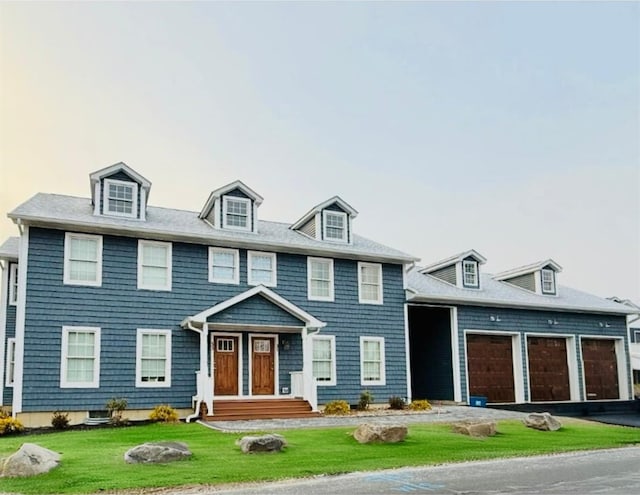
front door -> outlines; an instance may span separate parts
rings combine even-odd
[[[223,396],[230,395],[238,395],[238,337],[232,336],[214,336],[214,395],[219,395]]]
[[[252,395],[274,395],[275,389],[275,364],[274,353],[275,341],[274,337],[252,337],[252,391]]]

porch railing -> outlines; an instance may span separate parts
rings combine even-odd
[[[291,380],[291,393],[293,397],[299,397],[308,401],[313,411],[317,411],[317,386],[315,381],[312,376],[308,376],[305,381],[305,375],[303,371],[297,371],[295,372],[290,372]]]

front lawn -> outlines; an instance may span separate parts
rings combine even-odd
[[[234,443],[242,435],[217,432],[196,424],[153,424],[142,426],[64,432],[0,438],[0,457],[9,456],[24,442],[35,443],[62,454],[61,466],[48,474],[28,479],[0,479],[0,492],[15,492],[27,494],[66,493],[90,493],[99,491],[267,480],[302,477],[324,473],[330,474],[398,467],[562,452],[576,450],[619,447],[640,443],[640,429],[613,426],[563,418],[564,427],[559,432],[542,432],[526,428],[518,421],[503,421],[498,423],[499,435],[485,439],[474,439],[451,433],[449,426],[444,424],[410,425],[407,441],[397,444],[358,444],[349,434],[354,428],[299,429],[280,432],[290,444],[283,453],[244,455]],[[124,462],[123,455],[130,448],[145,441],[185,441],[193,453],[192,459],[165,465],[129,465]]]

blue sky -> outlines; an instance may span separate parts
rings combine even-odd
[[[199,211],[211,190],[239,178],[266,198],[259,211],[262,219],[292,222],[314,205],[338,193],[360,212],[354,228],[363,235],[421,257],[425,265],[473,247],[488,258],[487,272],[497,272],[550,257],[564,267],[560,283],[603,296],[617,295],[640,302],[640,4],[636,2],[501,3],[373,2],[21,3],[3,2],[0,11],[0,238],[18,232],[4,214],[38,191],[89,196],[88,173],[122,160],[153,182],[150,204]]]

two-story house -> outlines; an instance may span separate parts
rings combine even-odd
[[[416,258],[354,234],[356,210],[337,196],[314,207],[293,224],[262,221],[258,214],[264,198],[239,180],[211,192],[200,213],[147,206],[152,183],[122,162],[90,174],[91,196],[84,198],[39,193],[9,213],[21,236],[7,240],[0,249],[3,266],[0,338],[0,398],[26,425],[48,425],[54,410],[69,411],[73,422],[83,422],[92,411],[104,410],[109,398],[127,398],[129,418],[145,417],[155,405],[169,403],[184,415],[233,413],[250,400],[261,400],[260,409],[271,417],[283,412],[269,409],[276,401],[293,415],[295,398],[304,401],[306,410],[316,410],[319,403],[339,398],[355,402],[365,388],[379,397],[409,396],[404,274]]]
[[[425,267],[414,267],[409,274],[407,292],[411,355],[410,367],[413,398],[425,397],[469,402],[471,396],[485,397],[489,403],[524,403],[575,402],[632,398],[630,347],[626,316],[635,312],[633,308],[558,284],[561,265],[549,259],[494,275],[485,274],[480,270],[486,259],[476,251],[471,250]]]

